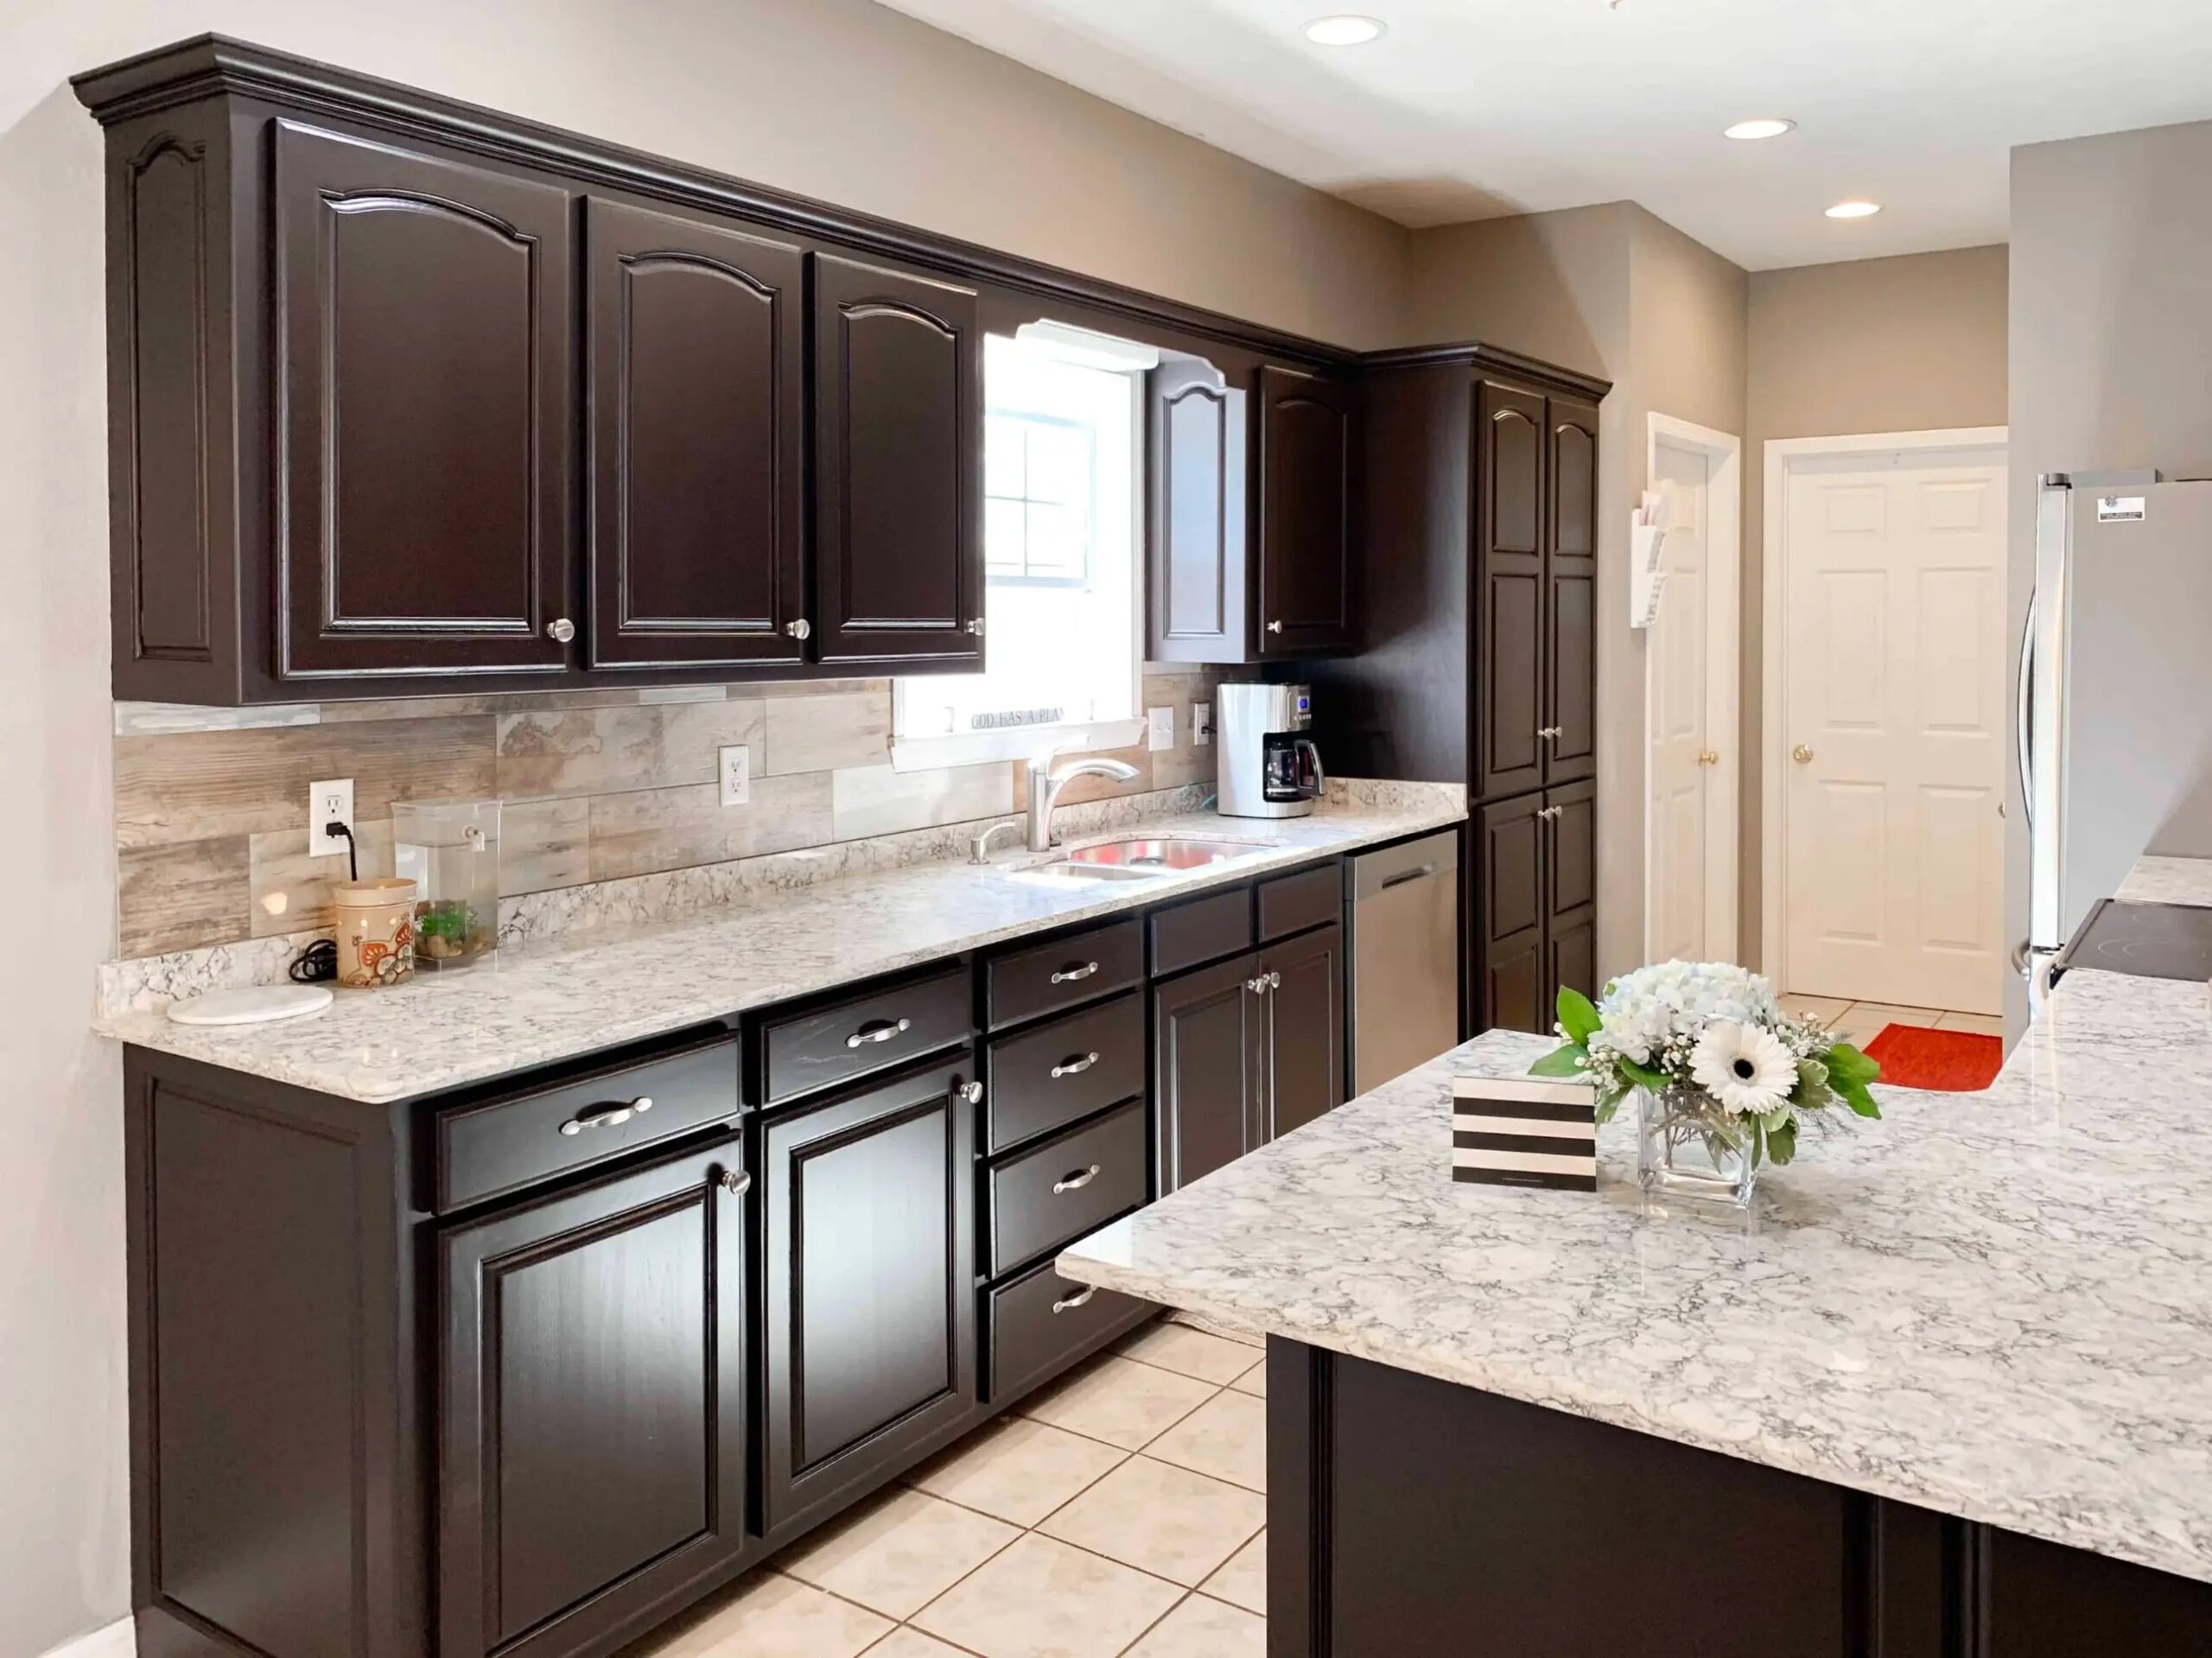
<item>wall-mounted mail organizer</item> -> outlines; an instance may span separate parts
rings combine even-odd
[[[1663,564],[1663,544],[1667,529],[1668,507],[1664,498],[1657,492],[1646,491],[1632,516],[1629,622],[1633,628],[1649,628],[1656,621],[1666,578]]]

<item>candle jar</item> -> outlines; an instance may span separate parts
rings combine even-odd
[[[380,988],[401,982],[412,975],[415,960],[416,882],[408,879],[384,878],[332,883],[332,900],[334,915],[338,983],[352,988]]]
[[[415,929],[416,964],[429,970],[447,970],[485,962],[497,949],[499,922],[500,803],[497,800],[456,800],[395,802],[392,810],[395,871],[417,884]]]

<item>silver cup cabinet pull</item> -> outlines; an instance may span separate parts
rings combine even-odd
[[[565,644],[573,640],[575,633],[575,628],[572,619],[563,617],[556,619],[547,625],[545,631],[549,638],[558,643]]]
[[[848,1049],[858,1049],[865,1045],[888,1041],[911,1029],[912,1020],[906,1018],[900,1018],[895,1020],[885,1020],[869,1021],[845,1039]]]
[[[1093,1067],[1099,1061],[1100,1054],[1096,1051],[1065,1059],[1050,1068],[1050,1077],[1055,1080],[1071,1076],[1080,1075]]]
[[[1063,983],[1080,981],[1091,976],[1099,970],[1100,963],[1096,961],[1090,961],[1080,965],[1065,967],[1053,972],[1050,977],[1050,983],[1056,986]]]
[[[787,622],[783,631],[792,639],[803,642],[810,638],[812,631],[810,622],[804,618]]]
[[[1079,1309],[1090,1303],[1096,1293],[1096,1286],[1090,1286],[1073,1295],[1058,1299],[1052,1304],[1052,1312],[1056,1315],[1066,1311]]]
[[[979,1104],[984,1097],[984,1086],[980,1081],[971,1081],[959,1086],[957,1091],[960,1098],[965,1102],[971,1105]]]
[[[731,1170],[723,1172],[720,1178],[720,1185],[724,1191],[733,1196],[742,1196],[751,1189],[753,1179],[748,1171]]]
[[[1093,1164],[1083,1170],[1064,1176],[1055,1182],[1052,1189],[1055,1195],[1080,1190],[1090,1184],[1101,1172],[1101,1165]]]
[[[588,1129],[615,1127],[650,1110],[654,1102],[648,1096],[640,1096],[630,1102],[602,1104],[580,1113],[559,1125],[559,1132],[563,1136],[573,1137]]]

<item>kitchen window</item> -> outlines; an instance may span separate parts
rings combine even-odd
[[[1157,352],[1090,332],[1039,323],[1013,337],[987,336],[984,354],[984,495],[986,671],[895,679],[893,764],[902,770],[1027,757],[1047,750],[1124,747],[1141,740],[1141,581],[1145,373],[1158,362]]]

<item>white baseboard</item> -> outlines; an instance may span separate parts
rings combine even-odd
[[[44,1658],[136,1658],[135,1625],[131,1617],[126,1617],[50,1650]]]

